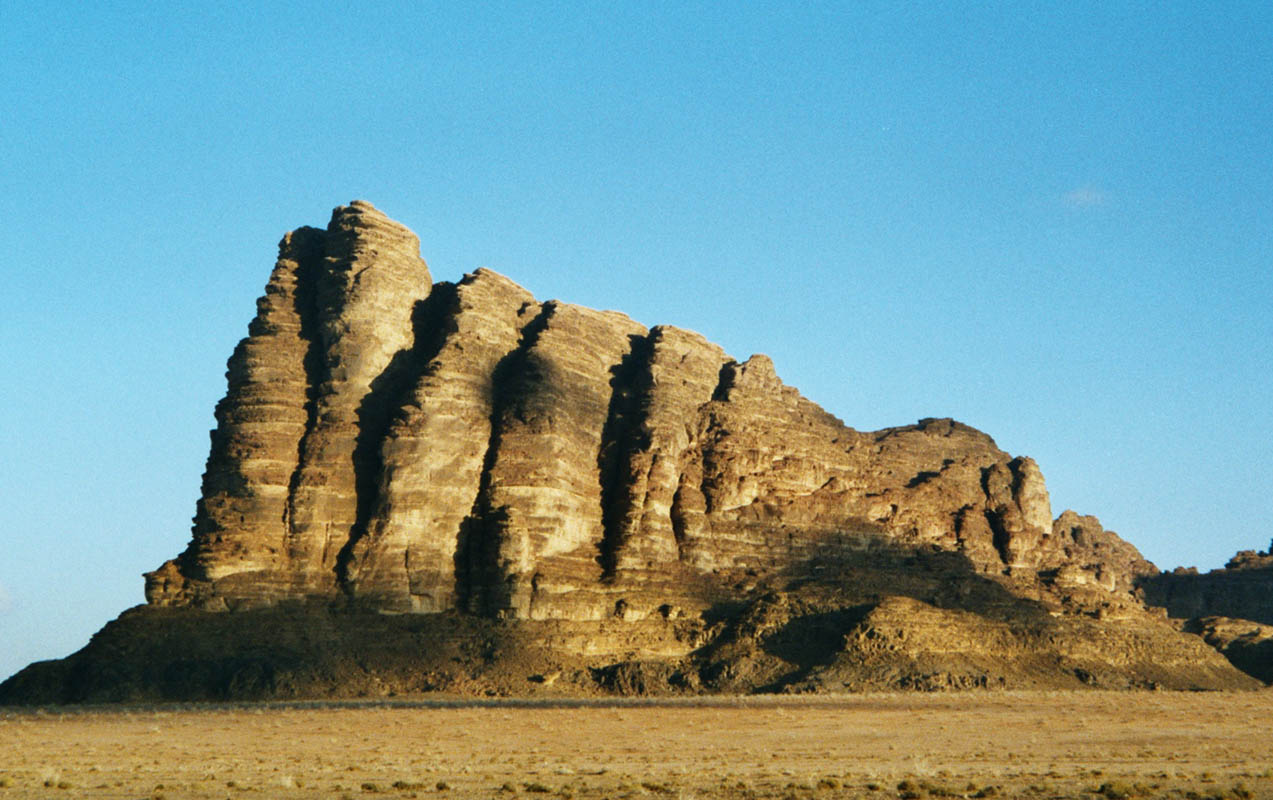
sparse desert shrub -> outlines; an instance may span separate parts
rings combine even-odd
[[[662,794],[672,794],[675,792],[669,785],[652,782],[642,782],[641,787],[651,792]]]
[[[925,796],[923,787],[911,780],[905,779],[897,784],[897,791],[901,800],[916,800]]]
[[[392,784],[393,789],[401,791],[410,791],[423,789],[425,785],[423,782],[411,782],[399,780]]]
[[[1126,798],[1145,796],[1151,793],[1151,789],[1141,784],[1129,784],[1122,782],[1113,781],[1102,784],[1096,792],[1109,800],[1126,800]]]
[[[1233,797],[1237,798],[1239,800],[1250,800],[1253,796],[1252,791],[1242,783],[1239,783],[1234,785],[1230,791]]]
[[[974,798],[988,798],[998,796],[998,790],[996,786],[992,785],[987,785],[972,793],[970,796]]]
[[[450,788],[449,784],[445,781],[438,781],[435,785],[436,791],[445,791]]]
[[[549,793],[553,790],[548,786],[542,783],[536,782],[522,784],[525,791],[533,793]]]
[[[380,786],[373,782],[363,782],[361,785],[361,791],[369,793],[380,793],[382,790]]]

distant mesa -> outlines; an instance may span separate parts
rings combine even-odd
[[[1195,616],[1216,611],[1151,564],[1093,517],[1052,512],[1043,476],[1033,459],[1005,454],[986,434],[946,418],[872,432],[855,431],[784,383],[763,354],[739,362],[696,333],[670,326],[646,327],[620,314],[538,299],[506,277],[482,268],[454,283],[433,281],[414,234],[363,201],[336,208],[326,229],[304,227],[287,234],[247,335],[231,355],[190,542],[182,553],[146,575],[147,606],[129,610],[68,659],[33,665],[0,686],[0,702],[30,703],[410,695],[425,692],[549,695],[1030,687],[1243,688],[1270,674],[1247,658],[1230,660],[1145,600]],[[1270,605],[1233,605],[1254,619]]]

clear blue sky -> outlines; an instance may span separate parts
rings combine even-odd
[[[1273,4],[1253,3],[712,3],[306,4],[52,3],[8,3],[0,27],[0,270],[0,678],[33,659],[65,656],[116,613],[143,600],[141,576],[186,545],[226,359],[251,318],[283,231],[326,221],[332,206],[363,197],[416,230],[436,280],[489,265],[538,294],[698,330],[738,357],[767,352],[785,380],[860,430],[949,415],[990,432],[1004,449],[1039,460],[1055,507],[1094,514],[1160,565],[1220,566],[1237,548],[1266,548],[1273,533],[1273,274]]]

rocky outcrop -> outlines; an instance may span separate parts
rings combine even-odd
[[[902,545],[960,552],[976,572],[1032,576],[1054,572],[1060,584],[1087,580],[1110,591],[1127,591],[1138,567],[1116,547],[1095,545],[1099,523],[1066,519],[1055,531],[1044,481],[1035,462],[1003,453],[988,436],[948,419],[870,433],[854,431],[783,383],[765,355],[738,362],[696,334],[666,326],[649,329],[617,313],[537,300],[494,271],[480,270],[456,283],[432,284],[414,235],[363,202],[336,209],[326,230],[303,228],[288,235],[247,337],[231,359],[191,542],[186,551],[148,576],[147,599],[154,605],[220,610],[314,600],[396,612],[435,613],[456,609],[493,617],[588,620],[644,617],[669,607],[701,610],[741,585],[812,574],[830,553]]]
[[[377,498],[365,536],[353,544],[345,576],[350,591],[373,606],[394,611],[435,612],[457,607],[469,588],[467,562],[457,572],[462,540],[472,533],[471,516],[486,473],[498,399],[494,385],[509,372],[523,336],[543,310],[526,291],[493,272],[481,270],[453,286],[441,283],[433,294],[436,308],[425,317],[430,325],[429,343],[417,358],[423,364],[381,445],[381,471],[377,484]]]
[[[294,661],[268,660],[273,674],[287,672],[291,693],[340,691],[323,682],[369,663],[366,630],[383,629],[442,650],[386,656],[372,683],[407,692],[420,669],[443,670],[442,653],[459,646],[494,672],[469,687],[520,687],[512,642],[541,654],[539,669],[577,675],[553,685],[676,691],[835,690],[892,686],[1238,686],[1249,680],[1142,603],[1136,586],[1158,570],[1095,519],[1066,511],[1054,520],[1042,472],[1032,459],[1005,454],[987,434],[946,418],[872,432],[855,431],[785,384],[763,354],[737,361],[697,334],[668,326],[648,328],[620,314],[536,299],[504,276],[482,268],[454,283],[433,283],[412,234],[364,202],[336,208],[326,229],[302,228],[285,236],[255,319],[231,358],[190,543],[180,555],[146,576],[147,609],[132,611],[70,661],[38,669],[19,684],[62,686],[62,696],[99,697],[109,686],[84,689],[76,671],[107,657],[137,667],[120,681],[147,697],[165,647],[209,653],[167,697],[216,696],[230,657],[257,658],[245,625],[269,640],[294,642]],[[330,648],[357,648],[344,656],[321,650],[305,632],[284,633],[289,621],[330,631]],[[199,630],[218,646],[195,645]],[[405,615],[398,628],[384,614]]]
[[[1267,683],[1273,683],[1273,626],[1265,625],[1246,620],[1217,616],[1207,616],[1186,621],[1182,626],[1184,630],[1199,635],[1208,644],[1224,654],[1229,661],[1247,673]]]
[[[283,237],[277,262],[248,333],[228,362],[228,394],[216,409],[217,422],[190,545],[182,555],[147,576],[147,597],[151,602],[213,609],[273,603],[280,599],[336,594],[347,548],[367,527],[380,458],[379,447],[403,374],[408,371],[415,332],[413,318],[433,284],[414,235],[364,202],[335,209],[327,229],[302,228]]]
[[[1200,574],[1195,568],[1180,568],[1167,572],[1146,574],[1137,581],[1148,603],[1165,608],[1172,617],[1184,619],[1198,619],[1206,617],[1232,617],[1273,626],[1273,545],[1270,552],[1247,550],[1238,552],[1223,568]]]

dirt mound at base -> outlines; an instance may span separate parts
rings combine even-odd
[[[896,690],[1079,688],[1246,689],[1260,686],[1200,639],[1140,610],[1101,620],[1073,614],[1055,616],[1038,603],[1012,598],[976,613],[898,594],[875,599],[818,586],[765,592],[747,603],[716,608],[702,617],[588,622],[485,619],[462,614],[388,615],[301,605],[228,613],[146,607],[133,608],[99,632],[84,649],[63,660],[35,663],[0,685],[0,704],[32,704],[406,697],[438,692],[472,696],[578,696]]]

